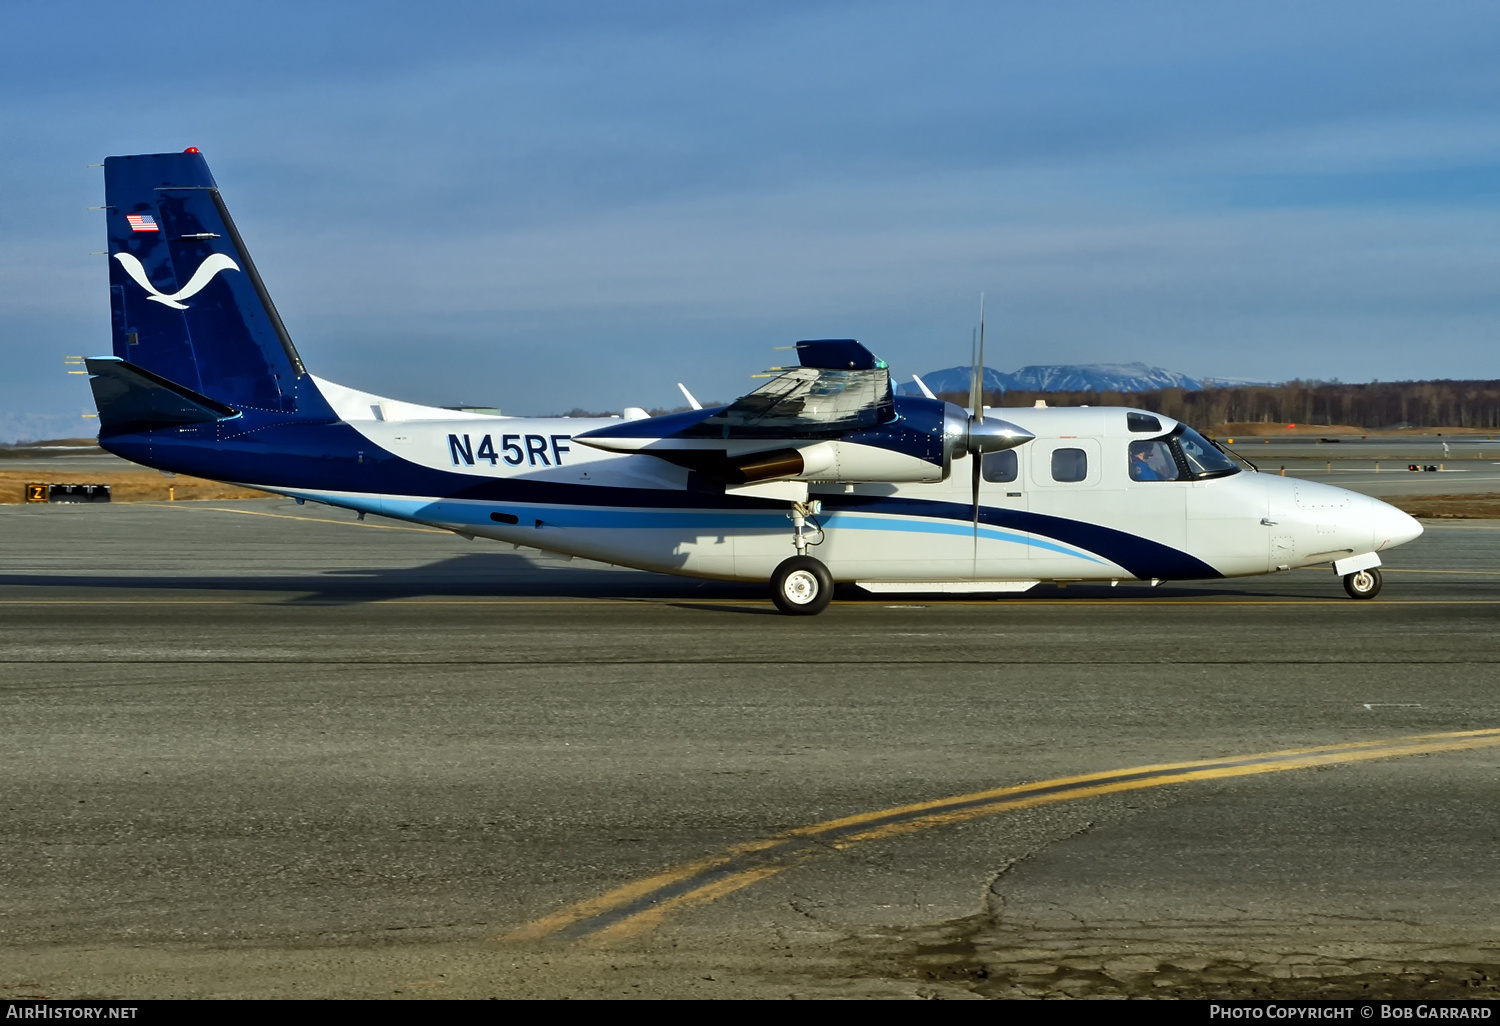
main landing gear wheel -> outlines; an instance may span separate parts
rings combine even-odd
[[[1344,588],[1350,597],[1356,599],[1372,599],[1380,592],[1383,582],[1382,574],[1378,568],[1372,568],[1345,575],[1342,579]]]
[[[823,611],[831,601],[834,586],[830,572],[820,560],[807,556],[795,556],[785,560],[775,569],[770,582],[773,600],[779,610],[789,615],[814,615]]]

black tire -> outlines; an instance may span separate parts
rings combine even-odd
[[[1345,591],[1351,598],[1364,600],[1371,599],[1378,595],[1383,585],[1383,578],[1381,572],[1377,567],[1345,575],[1342,579]]]
[[[796,556],[787,559],[778,566],[772,576],[770,583],[773,601],[781,612],[791,615],[815,615],[822,612],[832,600],[834,586],[831,575],[826,566],[814,557]]]

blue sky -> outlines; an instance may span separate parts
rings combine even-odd
[[[107,297],[100,204],[104,155],[202,148],[309,368],[341,383],[420,402],[494,404],[513,414],[676,404],[678,379],[706,399],[742,394],[780,346],[805,337],[860,337],[904,375],[967,361],[978,292],[989,294],[990,364],[1144,361],[1197,376],[1342,378],[1500,377],[1500,5],[1489,3],[859,3],[551,3],[297,4],[12,3],[0,8],[0,186],[0,439],[86,432],[86,379],[64,375],[63,356],[107,351]]]

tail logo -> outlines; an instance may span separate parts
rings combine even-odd
[[[163,294],[150,281],[141,262],[132,254],[120,252],[113,254],[129,276],[149,294],[148,299],[178,310],[188,309],[188,305],[180,301],[190,298],[206,287],[216,274],[224,270],[241,270],[233,260],[224,254],[212,254],[202,262],[184,287],[171,294]]]

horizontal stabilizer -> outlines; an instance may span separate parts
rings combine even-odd
[[[85,361],[99,414],[101,436],[133,433],[174,426],[216,421],[239,416],[238,410],[121,359],[112,357],[93,357]]]

